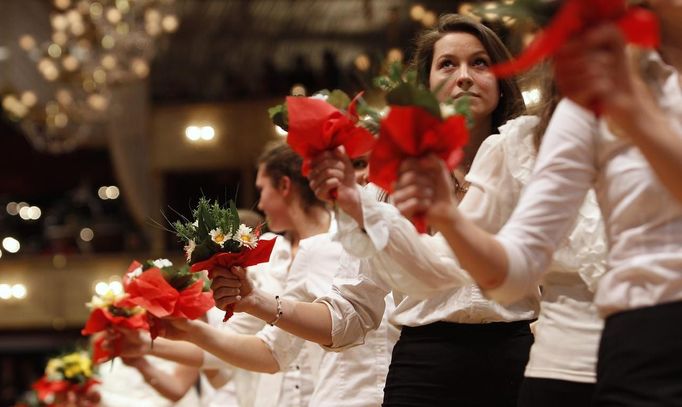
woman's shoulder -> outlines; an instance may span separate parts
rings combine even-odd
[[[535,116],[521,116],[507,122],[499,128],[499,133],[487,137],[479,148],[471,172],[477,171],[493,166],[506,169],[513,177],[525,182],[530,175],[535,161],[536,151],[533,139],[533,131],[540,119]]]

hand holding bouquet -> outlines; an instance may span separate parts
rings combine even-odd
[[[356,158],[369,152],[374,144],[375,139],[372,133],[377,131],[378,114],[361,99],[362,94],[357,95],[352,101],[344,92],[337,90],[331,92],[324,90],[311,97],[303,97],[293,96],[287,97],[285,103],[270,109],[269,113],[275,124],[288,130],[287,141],[291,148],[303,158],[302,175],[308,176],[312,159],[325,151],[333,150],[340,146],[344,147],[346,153],[351,159]],[[330,194],[331,200],[336,198],[334,189]]]
[[[406,158],[418,158],[434,154],[444,161],[449,170],[455,169],[463,157],[463,148],[468,140],[467,119],[469,115],[467,102],[463,99],[453,102],[439,103],[436,95],[421,85],[417,84],[413,75],[408,75],[404,80],[398,68],[392,68],[391,78],[378,78],[379,85],[384,84],[389,91],[386,96],[389,107],[388,114],[380,121],[380,136],[370,156],[369,163],[369,180],[390,193],[397,178],[400,165]],[[415,215],[412,220],[419,232],[426,232],[426,223],[423,215]]]
[[[211,292],[201,274],[191,273],[187,264],[177,268],[168,259],[158,259],[153,261],[148,261],[143,264],[136,262],[131,264],[125,279],[125,290],[129,296],[127,301],[144,309],[148,316],[150,332],[153,340],[158,334],[154,318],[184,318],[194,320],[204,315],[214,304]]]
[[[127,294],[116,294],[109,290],[105,295],[101,296],[95,295],[90,302],[85,305],[92,311],[85,326],[81,331],[82,335],[90,335],[117,327],[133,330],[149,330],[149,326],[145,310],[130,301]],[[109,343],[110,350],[103,347],[104,337],[99,337],[93,344],[93,359],[95,363],[102,363],[117,356],[120,352],[121,344],[120,340],[116,340],[112,343]]]
[[[185,254],[192,272],[208,270],[209,278],[213,278],[213,270],[217,267],[229,269],[234,266],[239,266],[244,268],[269,261],[271,251],[274,245],[274,240],[259,240],[260,234],[259,227],[255,230],[241,223],[236,207],[232,201],[229,207],[223,208],[216,202],[201,198],[197,207],[193,212],[193,221],[188,220],[175,222],[173,226],[178,236],[185,244]],[[230,318],[233,313],[233,306],[229,306],[226,312],[225,321]]]

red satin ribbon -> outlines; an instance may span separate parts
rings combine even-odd
[[[563,44],[571,37],[594,25],[606,22],[616,22],[629,43],[649,48],[657,48],[660,43],[660,36],[657,16],[650,11],[637,7],[628,8],[625,0],[567,0],[548,27],[538,34],[534,40],[517,59],[496,65],[491,68],[493,73],[499,77],[506,77],[515,75],[527,70],[546,58],[554,55]]]
[[[32,385],[32,387],[36,392],[39,400],[45,403],[47,398],[51,395],[66,397],[69,392],[71,392],[77,395],[86,394],[92,386],[101,383],[97,380],[92,378],[81,384],[77,383],[72,383],[66,380],[62,380],[50,381],[45,375]],[[57,406],[61,404],[51,403],[47,406]]]
[[[171,317],[178,318],[184,318],[192,320],[199,318],[215,305],[211,292],[202,292],[204,282],[200,280],[183,290],[179,292],[166,281],[158,268],[150,268],[137,277],[127,282],[126,290],[130,296],[129,301],[144,308],[149,315],[159,318]]]
[[[375,143],[375,137],[366,129],[357,125],[358,119],[356,108],[357,101],[362,94],[358,94],[350,104],[347,113],[343,113],[335,107],[323,100],[305,97],[287,97],[288,127],[287,143],[303,158],[302,175],[308,176],[310,169],[311,161],[322,152],[344,146],[347,156],[355,158],[370,151]],[[330,193],[335,199],[335,190]]]
[[[449,170],[457,166],[463,157],[462,147],[467,143],[469,137],[465,118],[459,114],[442,121],[422,108],[414,106],[391,106],[389,113],[386,118],[382,120],[380,136],[369,159],[369,180],[390,193],[393,189],[393,184],[397,179],[400,164],[404,159],[412,157],[416,158],[431,154],[435,154],[444,160]],[[412,220],[420,234],[426,231],[426,223],[423,215],[417,215]]]

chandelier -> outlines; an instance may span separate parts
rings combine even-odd
[[[39,44],[30,34],[22,35],[19,39],[19,45],[35,63],[39,73],[48,84],[50,90],[48,100],[41,101],[34,90],[6,94],[3,99],[3,108],[14,121],[18,122],[21,128],[36,149],[53,153],[61,153],[73,150],[98,128],[104,124],[112,102],[111,90],[117,86],[141,80],[148,76],[151,60],[154,56],[156,41],[161,37],[176,30],[179,24],[178,18],[174,13],[174,0],[53,0],[50,14],[51,36],[49,40]]]

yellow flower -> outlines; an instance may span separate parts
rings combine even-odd
[[[241,224],[236,234],[235,240],[239,241],[241,245],[246,246],[252,248],[256,247],[258,243],[258,239],[256,235],[252,232],[252,228],[249,227],[243,224]]]
[[[209,234],[213,242],[217,243],[221,248],[224,246],[225,242],[231,238],[229,235],[224,233],[221,228],[217,228],[210,231]]]
[[[61,376],[61,371],[64,367],[64,365],[61,359],[57,358],[54,358],[49,360],[46,367],[45,372],[48,377],[57,377]]]

